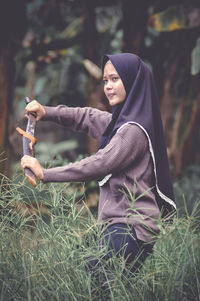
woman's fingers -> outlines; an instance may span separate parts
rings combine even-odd
[[[23,169],[26,168],[28,168],[32,170],[38,180],[42,180],[43,178],[43,170],[40,164],[36,158],[29,156],[26,155],[22,157],[21,161],[21,165]]]
[[[33,162],[35,158],[33,158],[29,156],[25,155],[26,156],[23,156],[21,160],[21,164],[22,168],[24,168],[29,167],[29,168],[33,166]]]
[[[32,101],[25,107],[25,111],[26,111],[25,117],[28,117],[28,114],[31,113],[35,113],[37,117],[36,116],[36,121],[39,121],[46,113],[45,109],[44,108],[38,101],[34,100]]]

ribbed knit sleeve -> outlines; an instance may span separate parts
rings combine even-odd
[[[78,182],[92,180],[98,180],[107,175],[111,173],[113,174],[117,173],[126,168],[135,160],[139,160],[140,157],[147,151],[148,145],[147,139],[145,135],[141,129],[135,125],[131,124],[126,126],[122,129],[113,137],[108,145],[104,149],[100,149],[96,154],[86,158],[74,163],[71,163],[65,166],[52,168],[48,169],[44,169],[44,175],[43,182]]]
[[[112,118],[112,114],[105,111],[102,111],[94,108],[88,107],[81,108],[79,107],[73,108],[62,105],[56,107],[52,107],[44,106],[46,113],[43,119],[45,121],[52,121],[76,131],[78,131],[86,133],[94,138],[99,139],[102,135]]]

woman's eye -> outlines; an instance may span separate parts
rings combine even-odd
[[[107,80],[105,78],[103,81],[104,86],[107,82]]]
[[[112,79],[113,81],[117,81],[118,79],[118,77],[113,77]]]

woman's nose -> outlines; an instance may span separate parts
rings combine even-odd
[[[111,81],[108,81],[106,85],[106,89],[109,89],[107,90],[112,89],[112,85]]]

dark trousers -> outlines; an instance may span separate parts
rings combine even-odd
[[[94,257],[89,257],[87,264],[87,269],[91,272],[95,279],[101,282],[105,282],[110,280],[112,273],[112,269],[114,268],[109,260],[114,254],[118,257],[123,257],[126,262],[126,266],[125,270],[127,270],[134,273],[141,265],[145,260],[148,255],[152,252],[152,247],[141,241],[137,239],[137,237],[134,228],[128,225],[121,223],[117,223],[119,224],[114,224],[107,227],[99,241],[97,241],[97,250],[102,250],[104,247],[106,250],[105,255],[102,255],[101,258],[95,258],[95,249],[94,252]]]

